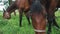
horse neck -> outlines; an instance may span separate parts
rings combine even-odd
[[[9,7],[6,11],[10,13],[12,13],[13,8],[11,7]]]
[[[14,2],[13,4],[12,4],[8,7],[6,11],[10,13],[15,12],[13,10],[17,9],[16,8],[16,6]]]

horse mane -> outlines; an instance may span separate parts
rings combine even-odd
[[[46,3],[45,8],[48,9],[50,5],[50,1],[52,0],[46,0]]]
[[[6,10],[7,11],[11,12],[13,10],[17,8],[16,6],[16,2],[13,2],[11,5],[10,4]]]
[[[29,4],[31,5],[32,4],[32,0],[28,0]]]
[[[40,0],[33,0],[33,2],[30,8],[31,13],[35,13],[33,12],[37,13],[40,13],[42,9],[42,3],[41,5]]]

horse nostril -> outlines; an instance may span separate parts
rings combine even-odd
[[[5,18],[9,19],[12,17],[8,16]]]

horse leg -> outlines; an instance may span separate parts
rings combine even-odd
[[[52,17],[53,21],[53,25],[56,26],[57,30],[58,29],[60,28],[55,19],[55,15],[53,13],[53,19]]]
[[[53,25],[55,25],[58,30],[60,27],[59,26],[55,20],[54,18],[53,21]]]
[[[23,11],[20,12],[19,10],[19,19],[20,21],[18,22],[21,24],[19,24],[21,28],[22,24],[22,19]]]
[[[55,19],[55,14],[54,13],[59,9],[57,8],[56,8],[53,14],[53,19],[52,17],[53,21],[53,25],[56,26],[57,30],[58,29],[60,28]]]
[[[30,26],[31,23],[30,22],[30,15],[28,13],[29,9],[29,8],[25,10],[27,11],[24,11],[26,17]]]
[[[57,23],[56,24],[55,18],[51,17],[48,17],[48,30],[47,34],[50,34],[51,32],[51,26],[53,22],[53,26],[54,24],[58,29],[59,27]]]
[[[52,20],[54,11],[55,7],[56,8],[58,1],[59,0],[51,0],[51,1],[48,13],[49,15],[48,16],[49,18],[48,19],[49,25],[47,34],[50,34],[51,30],[51,26],[53,19]]]
[[[30,19],[26,14],[26,17],[30,26],[31,22],[30,24]]]
[[[52,23],[52,19],[48,14],[47,20],[48,18],[48,29],[47,34],[50,34],[51,32],[51,27]]]

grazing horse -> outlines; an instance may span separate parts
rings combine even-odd
[[[50,34],[51,30],[51,26],[53,22],[53,26],[54,25],[58,28],[60,28],[55,20],[55,14],[54,16],[55,10],[56,7],[57,9],[56,5],[59,1],[60,2],[59,0],[41,0],[42,4],[44,4],[45,7],[47,12],[47,16],[48,24],[49,24],[48,27],[48,33],[46,34]],[[58,5],[59,7],[59,4]]]
[[[48,33],[47,34],[50,34],[51,31],[51,26],[52,24],[58,28],[60,28],[55,20],[55,15],[54,15],[55,11],[54,11],[56,7],[55,7],[56,5],[55,4],[59,2],[58,0],[41,0],[41,2],[45,7],[47,12],[47,20],[48,20]],[[55,3],[55,2],[57,2]],[[53,4],[54,3],[54,4]],[[52,5],[51,4],[52,4]],[[54,5],[55,5],[55,6]],[[50,15],[51,14],[51,15]]]
[[[45,9],[44,6],[43,6],[40,4],[40,0],[35,0],[32,2],[33,4],[32,5],[31,4],[29,4],[29,2],[27,0],[16,0],[15,4],[14,4],[14,6],[12,7],[13,10],[13,8],[16,9],[16,8],[19,9],[19,14],[21,14],[24,11],[24,12],[28,12],[30,8],[30,5],[31,5],[31,8],[32,10],[31,10],[32,15],[31,16],[32,17],[32,23],[33,23],[33,26],[35,30],[35,34],[45,34],[46,32],[45,28],[46,28],[46,18],[45,18],[45,14],[47,14],[45,13]],[[10,14],[11,12],[10,10],[8,10],[7,11],[3,13],[3,16],[4,18],[8,17],[8,18],[12,16]],[[34,9],[36,10],[34,14]],[[35,6],[35,8],[33,6]],[[37,8],[37,9],[36,8]],[[9,12],[10,11],[10,12]],[[36,13],[37,12],[37,13]],[[7,15],[8,14],[8,15]]]
[[[17,9],[19,9],[19,14],[22,14],[23,10],[24,12],[28,12],[29,11],[29,9],[32,2],[32,0],[31,0],[31,3],[28,2],[26,0],[23,1],[23,0],[16,0],[15,4],[14,4],[15,6],[14,6],[14,10],[17,7]],[[51,29],[51,25],[53,20],[54,20],[52,19],[53,17],[52,18],[50,14],[51,12],[50,12],[50,9],[51,9],[51,11],[54,11],[51,9],[52,7],[49,5],[52,2],[52,0],[47,0],[47,3],[46,4],[44,3],[46,0],[44,0],[44,2],[41,0],[42,1],[42,4],[47,5],[45,8],[46,8],[47,11],[47,14],[48,14],[48,21],[50,25],[49,25],[49,27],[48,27],[49,30],[47,31],[50,32]],[[54,6],[52,5],[54,10],[55,9]],[[9,16],[8,18],[10,17],[10,15],[7,15],[7,16]],[[56,0],[53,2],[54,3]],[[30,1],[30,0],[27,0]],[[6,15],[6,14],[3,14]],[[25,1],[25,2],[24,2]],[[28,3],[29,3],[29,4]],[[50,7],[51,7],[51,8]],[[49,13],[50,12],[50,13]],[[53,13],[52,13],[53,14]],[[49,15],[50,15],[50,16]],[[33,19],[33,18],[32,19]],[[51,19],[50,18],[51,18]],[[52,19],[52,20],[51,20]],[[32,20],[33,21],[33,20]],[[54,24],[54,23],[53,24]]]
[[[15,2],[14,2],[5,10],[6,9],[2,9],[4,10],[3,17],[7,19],[10,19],[11,18],[11,14],[13,11],[15,16],[16,14],[15,10],[19,8],[17,7]],[[21,25],[22,19],[22,14],[23,12],[19,12],[20,22],[20,26],[23,26]],[[28,21],[30,25],[30,21],[28,16],[26,15],[27,21],[28,19]],[[28,12],[24,12],[25,14]]]
[[[33,23],[34,30],[36,34],[46,34],[46,28],[45,30],[46,26],[46,11],[44,6],[42,5],[40,0],[33,0],[30,10],[32,12],[30,12],[32,20],[32,25]]]

